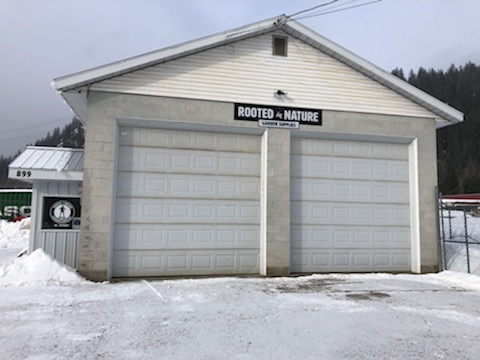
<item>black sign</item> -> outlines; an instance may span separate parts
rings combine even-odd
[[[80,197],[44,197],[43,200],[42,229],[56,229],[60,230],[71,229],[80,229]]]
[[[322,125],[322,111],[310,109],[273,106],[246,104],[240,104],[234,103],[234,120],[259,121],[259,120],[280,121],[289,121],[296,122],[300,124],[317,125]]]

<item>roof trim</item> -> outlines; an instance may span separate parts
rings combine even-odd
[[[434,97],[403,80],[391,74],[352,52],[295,21],[289,21],[284,30],[292,35],[297,37],[315,47],[371,78],[440,116],[451,123],[457,123],[463,121],[464,114],[460,111]]]
[[[281,17],[276,17],[225,32],[219,33],[158,50],[116,62],[58,78],[53,80],[52,85],[58,92],[63,92],[87,86],[96,82],[155,65],[202,51],[246,38],[252,37],[270,31],[281,25],[278,21]]]
[[[391,74],[303,25],[282,15],[228,31],[201,38],[113,63],[58,78],[52,82],[52,86],[67,100],[66,92],[76,90],[80,93],[83,88],[100,81],[151,66],[240,40],[280,29],[302,40],[362,73],[432,112],[437,115],[437,127],[443,127],[463,121],[464,114],[456,109]]]

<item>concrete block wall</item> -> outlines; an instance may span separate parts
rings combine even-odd
[[[282,129],[276,129],[272,128],[266,130],[264,134],[263,149],[266,155],[265,157],[266,164],[264,178],[264,197],[266,214],[264,227],[265,231],[265,249],[266,263],[264,269],[264,275],[275,276],[288,275],[290,263],[290,132]]]
[[[87,130],[85,134],[84,173],[82,203],[81,233],[78,251],[77,266],[79,273],[92,280],[106,280],[108,276],[109,257],[110,216],[111,212],[113,175],[114,168],[115,118],[111,111],[103,107],[101,102],[93,102],[88,111]]]
[[[104,280],[110,277],[110,254],[113,228],[115,155],[117,121],[126,119],[132,123],[138,121],[153,127],[157,121],[227,126],[259,131],[256,122],[233,120],[233,104],[231,103],[107,93],[91,91],[88,98],[82,207],[82,224],[78,260],[78,271],[92,280]],[[437,183],[436,174],[436,143],[435,120],[431,118],[413,118],[397,116],[329,111],[323,110],[323,126],[305,126],[300,130],[312,133],[335,134],[339,137],[347,139],[356,134],[368,136],[403,137],[412,141],[416,140],[418,149],[415,155],[419,194],[418,199],[418,209],[420,244],[420,268],[422,272],[434,271],[438,269],[435,187]],[[263,132],[263,158],[266,163],[262,189],[264,214],[262,227],[263,247],[262,274],[267,275],[289,275],[290,253],[290,144],[292,134],[289,130],[269,129]]]

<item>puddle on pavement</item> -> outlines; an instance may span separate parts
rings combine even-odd
[[[268,289],[263,290],[268,293],[274,292],[287,293],[323,293],[328,296],[333,296],[338,297],[338,294],[345,294],[345,296],[348,300],[359,301],[379,300],[392,297],[389,294],[376,291],[358,291],[346,290],[342,288],[344,285],[355,284],[361,284],[361,282],[353,281],[348,281],[344,279],[327,278],[325,279],[310,279],[302,282],[298,282],[288,283],[290,282],[276,284]],[[341,287],[336,288],[337,284]]]
[[[371,292],[356,293],[352,293],[346,294],[346,298],[352,300],[374,300],[378,299],[389,298],[390,296],[391,295],[385,293],[377,292],[369,291]]]
[[[290,283],[282,284],[277,284],[275,287],[277,291],[284,293],[310,293],[319,292],[323,291],[328,290],[332,287],[339,284],[345,285],[346,284],[350,284],[353,282],[347,282],[341,279],[312,279],[307,281],[289,284]]]

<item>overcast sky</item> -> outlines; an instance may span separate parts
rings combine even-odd
[[[0,0],[0,155],[11,155],[59,126],[63,127],[74,118],[68,107],[51,87],[52,79],[145,53],[282,14],[289,15],[331,0],[66,0]],[[446,70],[452,63],[459,67],[469,61],[480,65],[480,0],[383,0],[366,6],[298,21],[389,72],[396,67],[403,68],[407,75],[411,68],[416,71],[420,67]],[[336,3],[353,5],[365,3],[370,0],[341,0]]]

